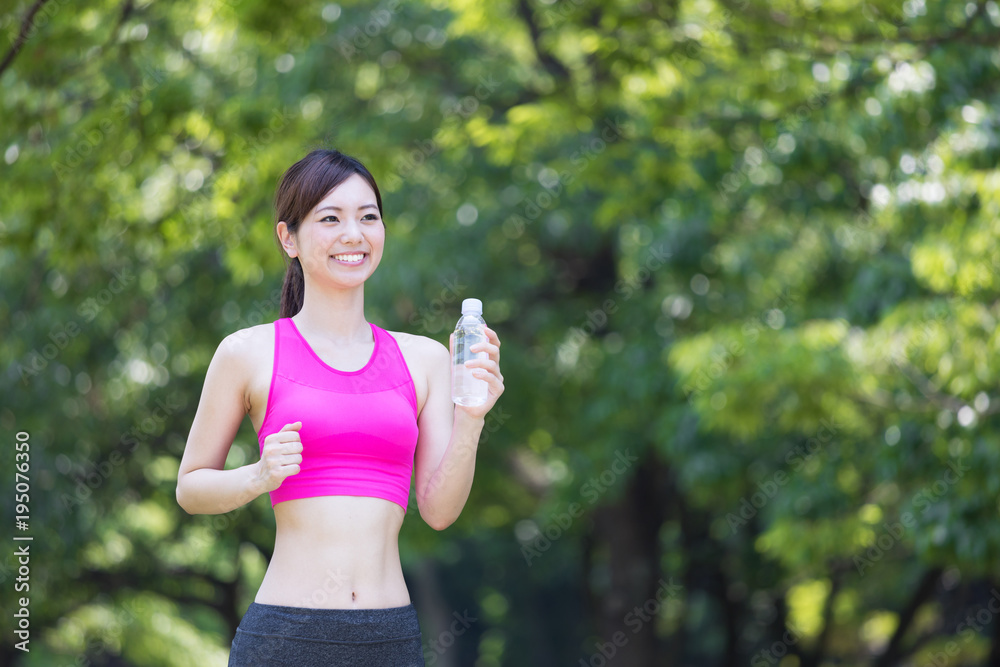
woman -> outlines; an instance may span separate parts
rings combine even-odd
[[[476,452],[485,417],[504,390],[497,334],[487,328],[488,339],[471,350],[488,352],[489,358],[466,362],[490,386],[486,404],[476,407],[456,406],[450,399],[450,351],[432,338],[385,330],[364,319],[364,284],[381,262],[385,236],[381,197],[373,176],[359,161],[335,151],[317,149],[287,170],[276,192],[276,237],[291,260],[284,283],[279,319],[232,333],[223,340],[212,359],[178,474],[177,501],[189,514],[223,514],[269,492],[276,520],[275,548],[261,587],[241,621],[232,645],[229,665],[423,665],[420,628],[400,567],[398,536],[407,507],[412,471],[420,516],[434,529],[443,530],[457,519],[467,500],[473,478]],[[261,454],[258,462],[225,471],[226,456],[246,413],[257,431]]]

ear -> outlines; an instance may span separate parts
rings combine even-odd
[[[287,224],[283,221],[279,221],[276,226],[276,232],[280,240],[281,244],[288,256],[292,258],[297,257],[297,249],[295,246],[294,236],[289,232]]]

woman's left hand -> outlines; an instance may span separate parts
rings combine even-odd
[[[501,344],[496,332],[487,326],[485,330],[488,338],[487,342],[475,344],[469,348],[472,353],[486,351],[490,357],[486,359],[472,359],[466,362],[466,366],[473,369],[473,376],[488,382],[488,395],[485,403],[478,406],[464,406],[455,404],[456,410],[461,410],[473,418],[484,419],[486,415],[495,404],[504,390],[503,378],[499,366],[499,349]],[[454,332],[449,339],[449,350],[454,356]]]

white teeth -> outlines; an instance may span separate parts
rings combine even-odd
[[[334,258],[338,260],[349,262],[354,262],[359,261],[365,256],[362,254],[352,254],[350,255],[335,255]]]

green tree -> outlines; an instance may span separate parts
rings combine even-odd
[[[459,522],[440,534],[413,517],[404,524],[401,552],[434,664],[835,664],[1000,664],[1000,628],[988,603],[1000,581],[995,356],[1000,264],[994,241],[1000,203],[996,141],[1000,10],[995,2],[569,2],[434,3],[102,2],[78,8],[53,0],[11,6],[0,20],[9,48],[2,54],[0,252],[4,434],[30,434],[31,653],[20,652],[10,632],[0,642],[3,664],[224,665],[229,640],[258,585],[273,543],[273,515],[265,498],[223,517],[187,516],[173,500],[177,468],[211,354],[225,334],[276,318],[284,265],[272,234],[271,199],[280,173],[313,146],[334,146],[365,161],[381,184],[388,230],[385,257],[368,288],[368,318],[385,327],[446,340],[463,297],[483,298],[486,320],[501,334],[506,392],[483,432],[472,495]],[[0,558],[3,614],[13,618],[17,564],[12,547]],[[246,422],[226,463],[240,465],[256,457],[256,435]],[[477,618],[461,636],[443,636],[457,612]],[[15,526],[16,505],[5,501],[5,525]]]

